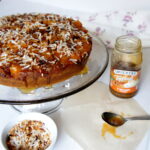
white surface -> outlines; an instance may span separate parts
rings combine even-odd
[[[66,9],[66,8],[72,10],[85,11],[89,12],[102,11],[112,10],[116,10],[121,9],[119,10],[125,9],[127,10],[132,9],[136,10],[147,9],[148,11],[150,2],[149,0],[91,0],[93,1],[87,0],[55,0],[56,1],[50,0],[42,0],[42,2],[47,3],[51,3],[52,6],[55,6]],[[41,2],[40,0],[35,0],[33,1],[37,1]]]

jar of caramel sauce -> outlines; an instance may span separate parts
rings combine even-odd
[[[119,97],[124,98],[128,98],[132,97],[137,93],[139,84],[139,80],[141,72],[142,56],[142,47],[141,40],[138,38],[134,36],[129,36],[125,35],[127,36],[122,36],[117,38],[116,41],[115,47],[112,53],[111,61],[110,80],[110,89],[111,93]]]

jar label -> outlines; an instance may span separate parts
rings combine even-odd
[[[139,80],[140,75],[140,71],[129,71],[123,70],[111,69],[110,78],[110,87],[115,91],[121,93],[132,93],[136,91],[137,91]]]

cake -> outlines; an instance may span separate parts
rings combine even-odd
[[[21,14],[6,16],[0,18],[0,84],[12,87],[23,88],[37,88],[51,85],[65,80],[71,77],[80,73],[84,68],[86,64],[92,49],[92,40],[89,34],[87,29],[85,29],[80,21],[54,14],[28,13],[30,14]]]

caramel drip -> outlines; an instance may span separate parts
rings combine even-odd
[[[109,134],[114,135],[112,136],[118,139],[126,139],[127,137],[128,136],[133,134],[133,132],[128,132],[130,133],[126,136],[123,136],[119,135],[115,132],[118,132],[116,131],[116,127],[110,126],[109,124],[105,123],[103,123],[102,130],[101,129],[101,134],[104,138],[106,134],[107,133],[111,133]]]

